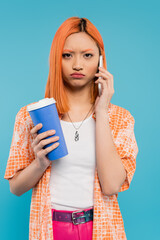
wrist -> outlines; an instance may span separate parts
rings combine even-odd
[[[106,120],[107,118],[109,122],[109,118],[108,111],[107,109],[102,109],[100,110],[99,110],[95,112],[96,118],[101,118],[105,116]]]
[[[96,116],[97,115],[106,114],[108,115],[108,109],[99,109],[95,111]]]
[[[44,163],[40,162],[41,161],[37,158],[35,158],[35,162],[37,169],[44,172],[48,167],[49,166],[48,162],[46,163],[42,162]]]

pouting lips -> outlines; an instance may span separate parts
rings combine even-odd
[[[72,74],[71,76],[75,78],[83,78],[85,76],[81,74]]]

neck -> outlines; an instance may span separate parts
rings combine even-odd
[[[70,109],[74,110],[87,109],[93,105],[90,100],[91,100],[90,91],[90,89],[86,90],[87,89],[83,89],[72,92],[67,89],[67,94],[69,101]]]

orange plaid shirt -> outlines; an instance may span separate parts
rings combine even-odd
[[[108,111],[110,128],[112,133],[113,140],[117,151],[127,172],[127,176],[121,187],[120,192],[128,189],[134,174],[136,167],[136,157],[138,152],[138,148],[134,133],[134,126],[135,120],[128,110],[113,104],[109,103]],[[118,194],[116,194],[109,196],[104,195],[101,191],[97,170],[95,168],[94,198],[93,234],[91,239],[95,240],[121,240],[127,239],[125,234],[124,225],[118,202],[117,200]],[[51,164],[45,171],[42,177],[32,190],[32,194],[30,211],[29,234],[29,240],[53,240],[52,218],[51,213],[51,202],[49,184],[51,169]],[[27,110],[27,106],[23,106],[19,111],[16,116],[11,146],[4,178],[7,179],[12,178],[16,172],[27,167],[35,158],[34,152],[31,146],[32,141],[34,140],[30,132],[30,131],[34,126],[30,116]],[[95,112],[91,116],[96,120]],[[60,120],[63,115],[59,115]]]

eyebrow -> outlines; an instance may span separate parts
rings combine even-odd
[[[95,51],[92,49],[86,49],[80,52],[83,52],[81,53],[89,51]],[[74,53],[75,52],[69,49],[65,49],[62,51],[66,51]]]

